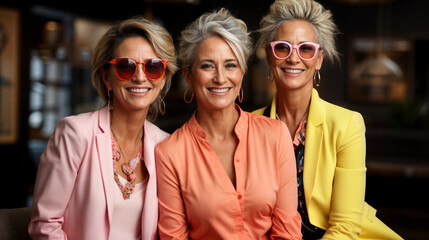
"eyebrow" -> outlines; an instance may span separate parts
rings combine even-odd
[[[203,59],[199,61],[199,63],[206,62],[215,63],[215,61],[211,59]],[[236,59],[227,59],[223,62],[238,62],[238,60]]]
[[[297,44],[296,45],[303,43],[310,42],[314,42],[309,40],[303,40],[305,41],[301,41]],[[289,43],[293,45],[295,45],[290,42],[291,41],[283,40],[278,40],[276,41],[281,41]]]

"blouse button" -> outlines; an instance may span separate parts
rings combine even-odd
[[[236,159],[236,162],[240,162],[240,160],[238,159]]]
[[[242,194],[238,194],[237,197],[238,199],[242,199]]]

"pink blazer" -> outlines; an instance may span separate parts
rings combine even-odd
[[[74,239],[79,240],[108,239],[113,210],[113,191],[116,186],[113,180],[113,172],[109,112],[105,107],[97,111],[64,118],[58,124],[41,158],[35,185],[32,218],[28,228],[30,236],[34,239]],[[154,148],[156,144],[164,139],[169,135],[147,120],[144,125],[144,161],[149,173],[149,178],[145,198],[144,208],[142,214],[142,240],[148,240],[157,239],[158,206]]]

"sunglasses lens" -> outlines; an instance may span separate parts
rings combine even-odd
[[[145,66],[145,73],[148,79],[155,80],[156,80],[160,79],[163,75],[165,71],[164,64],[161,60],[156,59],[152,59],[152,60],[147,61],[144,66]]]
[[[299,52],[301,57],[304,59],[310,59],[314,57],[316,53],[316,47],[310,44],[302,44],[299,48]]]
[[[274,51],[275,55],[279,58],[285,58],[289,55],[291,51],[291,47],[288,44],[284,43],[278,43],[274,45]]]
[[[136,64],[133,60],[129,59],[122,59],[118,61],[116,65],[116,71],[118,76],[123,80],[130,80],[134,76],[136,69]]]

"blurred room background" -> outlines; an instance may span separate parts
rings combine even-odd
[[[58,121],[65,116],[95,110],[103,105],[91,84],[91,63],[92,51],[99,39],[114,22],[137,15],[141,15],[166,27],[177,43],[182,29],[202,13],[223,7],[228,8],[235,16],[244,20],[251,31],[257,31],[261,17],[267,13],[271,0],[135,0],[108,2],[76,1],[31,1],[3,0],[0,4],[0,145],[1,161],[0,208],[15,208],[31,206],[32,195],[39,158]],[[341,33],[337,39],[337,46],[341,56],[341,65],[332,65],[326,60],[321,73],[322,79],[319,93],[323,99],[359,112],[363,115],[367,129],[367,183],[366,200],[378,210],[377,216],[406,239],[429,239],[429,196],[427,192],[429,184],[429,1],[413,0],[319,0],[325,7],[331,10]],[[243,83],[244,101],[240,106],[246,110],[251,111],[268,104],[274,91],[273,85],[267,81],[268,70],[263,49],[256,49],[248,65],[248,72]],[[195,110],[195,103],[187,104],[183,102],[183,94],[188,85],[179,71],[173,78],[172,88],[166,98],[166,114],[159,117],[156,123],[162,129],[171,133],[185,122]],[[251,35],[256,40],[258,36],[255,32]]]

